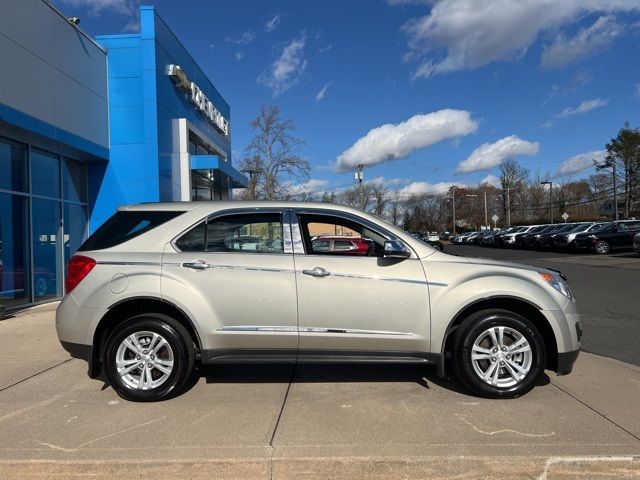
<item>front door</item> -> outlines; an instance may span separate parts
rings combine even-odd
[[[296,235],[300,235],[301,245],[294,251],[298,293],[299,355],[301,360],[321,355],[390,357],[423,356],[428,349],[430,313],[428,289],[422,263],[414,254],[408,259],[389,259],[381,256],[385,240],[392,238],[389,233],[369,222],[354,216],[319,210],[297,211],[297,219],[292,226],[293,241],[296,246]],[[342,252],[326,251],[324,238],[336,240],[336,232],[345,239],[356,238],[358,243],[371,241],[371,248]]]
[[[206,351],[202,354],[204,362],[234,360],[255,355],[295,361],[298,343],[296,292],[294,262],[289,241],[285,252],[285,240],[289,238],[289,223],[285,224],[287,236],[284,235],[282,211],[252,209],[250,213],[242,210],[222,212],[196,226],[165,248],[163,263],[162,297],[178,302],[185,298],[192,298],[189,309],[200,308],[195,314],[200,330],[206,338],[202,339]]]

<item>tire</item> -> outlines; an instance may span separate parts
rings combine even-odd
[[[455,369],[458,377],[465,386],[475,394],[489,398],[515,398],[525,394],[535,386],[544,372],[546,361],[546,350],[542,337],[534,324],[520,315],[507,310],[491,309],[474,313],[464,320],[455,333],[454,346]],[[489,332],[493,331],[497,340],[501,327],[503,332],[503,340],[501,344],[506,350],[494,350],[498,347],[493,341]],[[481,356],[487,355],[487,359],[471,359],[474,351]],[[515,345],[516,354],[510,354],[510,345]],[[486,381],[480,376],[484,374],[489,376]]]
[[[184,326],[170,316],[159,314],[143,314],[128,319],[110,334],[107,342],[103,364],[104,372],[114,390],[125,400],[147,402],[163,400],[177,395],[192,373],[195,362],[195,348],[193,340]],[[122,362],[122,374],[118,370],[117,361]],[[167,342],[162,344],[161,339]]]
[[[598,241],[594,246],[594,250],[596,254],[601,255],[608,254],[610,251],[610,245],[605,241]]]

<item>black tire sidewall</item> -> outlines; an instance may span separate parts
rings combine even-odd
[[[156,401],[169,398],[178,391],[188,378],[193,368],[193,360],[194,356],[192,342],[185,328],[170,317],[157,314],[142,314],[126,321],[113,331],[107,341],[103,366],[104,372],[114,390],[122,397],[128,400],[144,402]],[[162,335],[169,344],[173,352],[174,360],[174,367],[168,379],[159,387],[149,390],[137,390],[126,385],[121,379],[115,366],[117,349],[124,338],[138,331],[150,331]]]
[[[473,392],[481,396],[491,398],[514,398],[525,394],[535,386],[544,371],[546,363],[546,351],[542,337],[534,324],[518,314],[505,310],[486,310],[472,315],[463,322],[456,333],[455,346],[455,360],[456,371],[460,380]],[[491,386],[478,377],[473,367],[471,357],[471,350],[474,342],[479,335],[487,329],[496,326],[503,326],[512,328],[520,333],[527,339],[532,350],[532,364],[530,370],[525,379],[513,386],[503,388]]]

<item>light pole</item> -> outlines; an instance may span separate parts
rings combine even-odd
[[[505,191],[506,191],[506,225],[510,227],[511,225],[510,213],[511,215],[510,208],[510,187],[506,186],[508,187],[504,187],[503,192],[503,196]]]
[[[553,224],[553,214],[552,199],[553,201],[552,192],[553,185],[552,181],[544,181],[539,184],[544,185],[549,185],[549,207],[550,223]]]
[[[456,185],[452,185],[451,187],[452,193],[452,200],[453,220],[453,227],[452,225],[453,230],[453,234],[455,237],[456,233],[456,225],[455,204],[455,192],[458,187]]]
[[[488,222],[487,202],[487,193],[488,192],[484,191],[484,202],[485,220],[485,224],[488,228],[489,227]]]
[[[477,197],[477,194],[466,194],[466,197],[470,197],[472,198]],[[474,212],[475,208],[471,208],[472,216],[474,216]],[[472,200],[472,207],[475,207],[475,200]],[[474,226],[478,227],[477,226],[474,220]],[[475,218],[474,219],[475,221]]]

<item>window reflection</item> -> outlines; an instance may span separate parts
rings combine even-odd
[[[60,173],[58,156],[36,149],[32,149],[31,153],[32,177],[32,193],[49,197],[60,198]]]
[[[8,307],[30,302],[30,283],[28,237],[28,198],[4,193],[0,193],[0,302]]]

